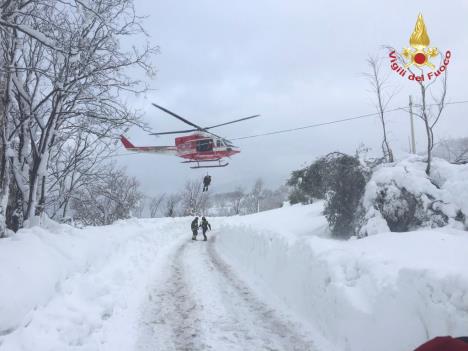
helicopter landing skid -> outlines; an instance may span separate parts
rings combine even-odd
[[[221,163],[222,159],[216,159],[212,160],[194,161],[184,161],[181,163],[196,163],[196,166],[192,166],[190,167],[191,169],[210,168],[216,168],[225,167],[230,164],[228,163]],[[211,164],[203,165],[203,163],[214,162],[218,160],[218,164]]]
[[[229,163],[225,163],[227,164],[211,165],[199,165],[190,167],[191,169],[195,169],[210,168],[220,168],[225,167],[229,165]]]

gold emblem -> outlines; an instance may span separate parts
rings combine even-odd
[[[402,54],[410,62],[405,65],[405,69],[413,65],[420,67],[427,66],[434,70],[435,66],[428,59],[435,57],[439,54],[438,48],[427,48],[430,44],[430,40],[428,35],[422,14],[419,14],[415,27],[414,31],[410,38],[410,44],[411,48],[404,48]]]

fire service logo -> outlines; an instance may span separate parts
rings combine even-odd
[[[451,55],[451,51],[446,51],[442,63],[436,71],[436,67],[430,60],[439,56],[439,50],[434,47],[430,47],[430,41],[422,14],[419,14],[414,30],[410,38],[410,48],[403,48],[400,59],[396,50],[392,50],[389,54],[391,69],[402,77],[405,77],[410,80],[420,82],[433,80],[442,74],[447,68],[450,62]],[[410,71],[413,66],[422,70],[420,75],[415,74]],[[432,71],[425,73],[423,69],[428,68]],[[400,65],[401,61],[404,61],[402,65]],[[402,56],[405,60],[401,59]]]

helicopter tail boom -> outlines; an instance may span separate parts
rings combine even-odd
[[[126,150],[135,152],[150,153],[168,154],[171,155],[177,154],[177,149],[173,146],[136,146],[131,143],[125,136],[121,135],[121,141]]]
[[[136,148],[135,147],[125,136],[121,135],[120,138],[122,143],[126,149],[132,148]]]

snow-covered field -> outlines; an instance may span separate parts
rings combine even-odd
[[[433,336],[468,334],[468,233],[452,229],[426,230],[407,233],[383,233],[359,240],[341,241],[329,239],[326,222],[321,214],[322,202],[307,206],[293,206],[243,217],[213,218],[208,242],[190,240],[190,218],[127,220],[106,227],[78,229],[52,223],[48,229],[31,228],[0,242],[0,351],[91,350],[266,350],[407,351]]]

